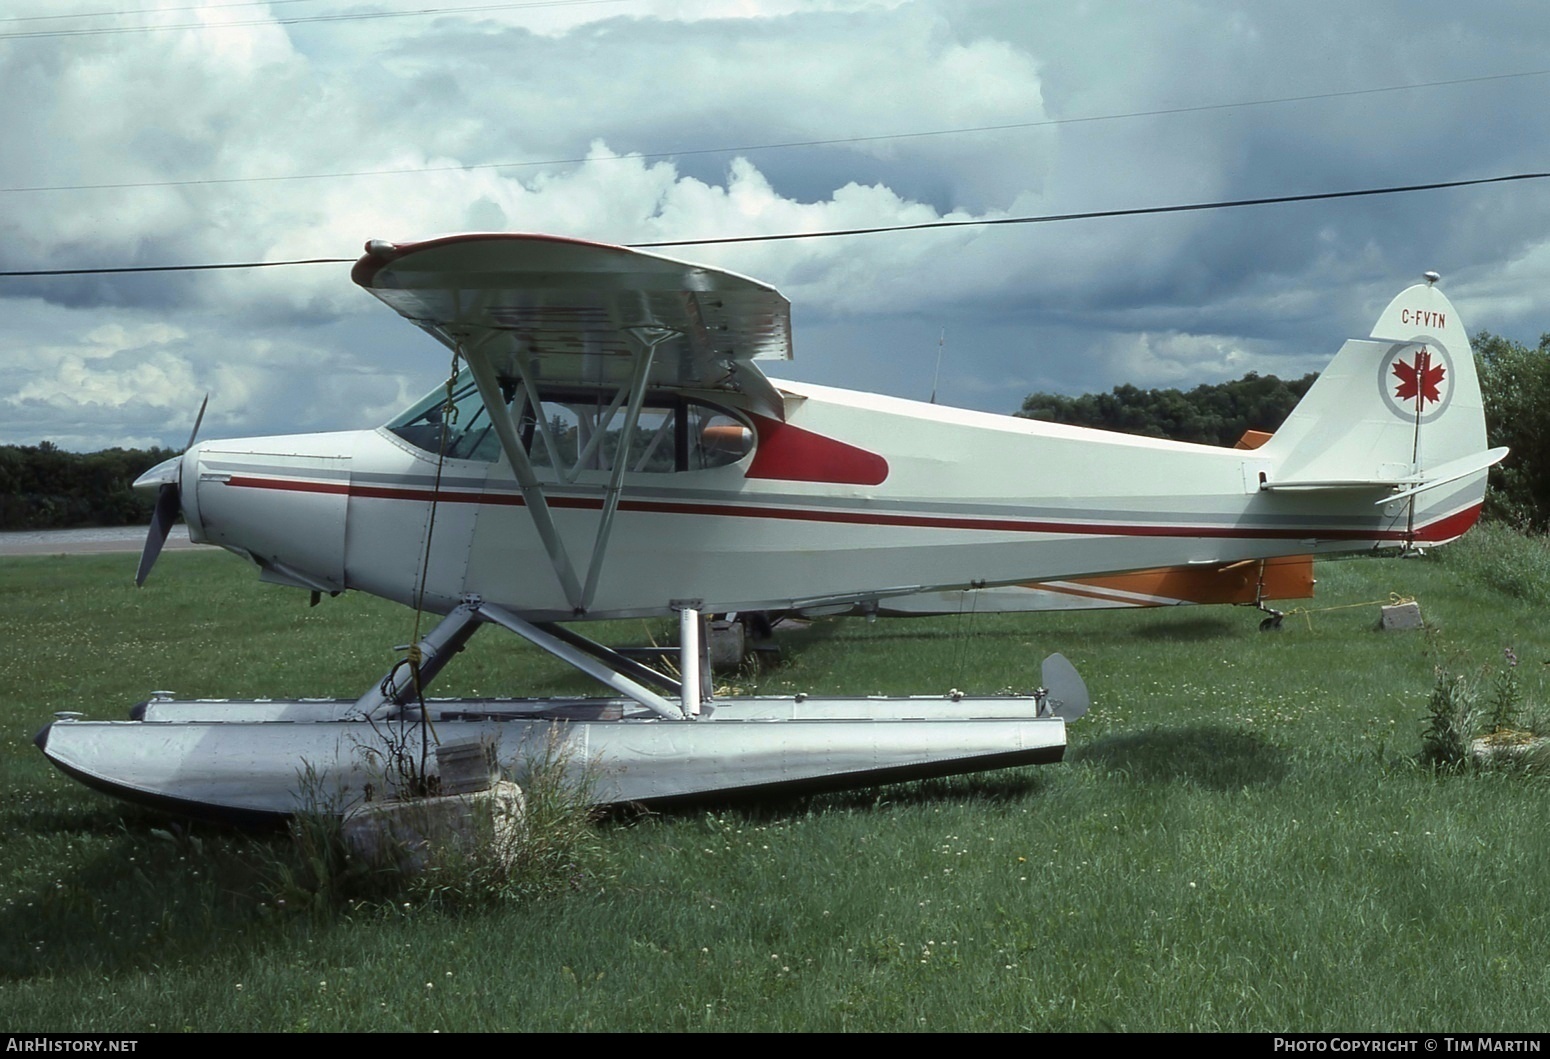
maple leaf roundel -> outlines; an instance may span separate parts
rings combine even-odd
[[[1393,346],[1380,362],[1379,383],[1387,405],[1393,413],[1409,421],[1428,422],[1438,417],[1450,402],[1453,386],[1453,365],[1444,347],[1436,343],[1406,343]]]

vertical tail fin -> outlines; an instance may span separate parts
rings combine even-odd
[[[1476,520],[1485,491],[1485,469],[1506,454],[1505,449],[1487,451],[1483,403],[1468,337],[1455,309],[1435,284],[1435,274],[1427,274],[1428,282],[1407,288],[1385,308],[1369,338],[1348,341],[1270,441],[1258,452],[1271,462],[1260,486],[1266,491],[1355,490],[1405,524],[1405,539],[1436,541],[1456,537]]]

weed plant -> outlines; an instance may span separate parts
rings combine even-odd
[[[339,807],[315,798],[307,811],[293,815],[287,829],[291,843],[264,847],[260,856],[274,908],[294,913],[306,912],[326,918],[343,910],[358,911],[374,904],[405,903],[406,907],[460,910],[553,896],[592,885],[606,877],[606,852],[598,834],[593,777],[573,763],[563,743],[555,739],[530,753],[520,772],[519,793],[466,800],[467,828],[452,831],[433,813],[414,815],[415,796],[400,804],[410,812],[408,828],[382,834],[376,857],[350,848]]]
[[[595,805],[595,776],[576,766],[569,751],[558,739],[531,750],[519,772],[522,805],[511,822],[498,819],[505,809],[497,800],[476,803],[471,834],[466,840],[440,843],[422,871],[408,874],[392,870],[382,873],[401,894],[395,896],[422,906],[458,910],[556,896],[600,885],[608,876],[606,850],[597,826],[600,814]],[[383,884],[380,878],[374,888],[380,893]]]
[[[1488,734],[1506,733],[1518,730],[1523,722],[1523,711],[1522,694],[1517,677],[1518,658],[1509,646],[1504,652],[1506,665],[1495,674],[1488,709],[1486,730]]]
[[[1479,727],[1480,715],[1475,690],[1464,676],[1439,669],[1428,705],[1426,726],[1422,740],[1421,762],[1435,769],[1447,771],[1462,769],[1470,763],[1472,746]]]
[[[1541,952],[1550,912],[1538,885],[1550,853],[1541,782],[1519,771],[1461,771],[1444,782],[1417,761],[1439,666],[1462,673],[1513,644],[1521,703],[1543,702],[1549,643],[1536,590],[1504,580],[1504,570],[1534,570],[1544,542],[1495,535],[1495,559],[1458,550],[1474,536],[1421,559],[1320,563],[1319,597],[1288,616],[1280,633],[1258,633],[1258,613],[1227,608],[819,623],[785,638],[785,662],[736,679],[748,692],[912,693],[1032,687],[1044,652],[1062,650],[1090,683],[1094,712],[1071,726],[1065,763],[813,797],[734,802],[578,823],[582,852],[545,854],[564,882],[520,900],[332,898],[302,912],[280,908],[264,864],[296,854],[289,838],[182,825],[108,800],[54,772],[29,741],[55,709],[113,717],[157,687],[188,697],[357,695],[392,665],[391,645],[406,640],[407,611],[351,594],[309,611],[303,595],[262,587],[229,556],[170,553],[142,593],[130,587],[133,557],[6,560],[0,574],[10,627],[0,717],[0,1022],[17,1032],[193,1030],[1231,1030],[1540,1031],[1550,976]],[[440,678],[437,694],[565,693],[586,686],[538,653],[485,633]],[[1393,592],[1419,599],[1433,635],[1377,632],[1377,609]],[[637,621],[603,628],[608,642],[644,642],[650,630]],[[606,852],[607,870],[567,875],[589,843]]]
[[[1437,681],[1430,700],[1420,756],[1421,763],[1441,773],[1467,769],[1509,771],[1532,777],[1546,776],[1550,761],[1550,746],[1545,743],[1546,722],[1543,715],[1524,700],[1516,653],[1510,646],[1503,651],[1504,665],[1499,668],[1484,666],[1474,675],[1437,668]],[[1489,685],[1489,699],[1482,704],[1479,688]]]

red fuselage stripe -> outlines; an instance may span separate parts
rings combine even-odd
[[[1405,540],[1434,541],[1458,537],[1477,521],[1481,508],[1480,503],[1411,531],[1393,530],[1312,528],[1270,528],[1172,525],[1125,525],[1000,518],[970,518],[728,504],[714,504],[665,501],[621,500],[619,510],[646,513],[753,518],[857,525],[1079,535],[1237,539]],[[356,498],[430,502],[432,490],[233,475],[226,483],[234,487],[344,495]],[[470,503],[497,506],[525,506],[519,494],[442,490],[437,496],[441,503]],[[603,500],[583,497],[550,496],[547,503],[558,509],[601,510]]]

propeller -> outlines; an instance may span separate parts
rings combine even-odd
[[[135,580],[137,587],[143,586],[167,539],[171,528],[181,511],[181,495],[180,486],[183,455],[193,446],[210,398],[208,392],[201,405],[187,444],[180,454],[159,464],[143,474],[133,483],[135,488],[144,489],[157,488],[157,498]]]

